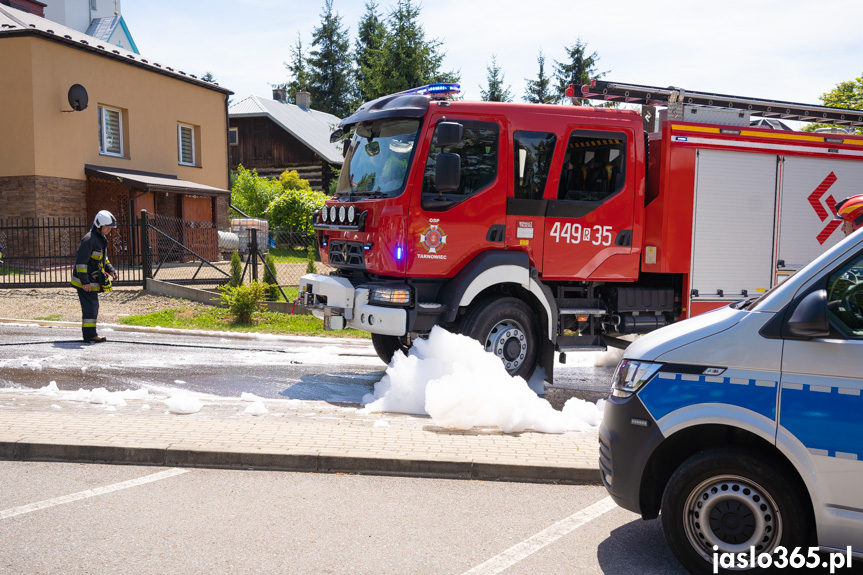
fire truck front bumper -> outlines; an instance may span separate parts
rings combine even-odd
[[[317,317],[323,320],[325,330],[334,330],[351,328],[382,335],[402,336],[407,333],[407,312],[404,308],[369,304],[370,288],[365,286],[354,287],[346,278],[317,274],[306,274],[300,278],[299,293],[299,302]]]

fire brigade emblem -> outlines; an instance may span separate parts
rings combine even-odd
[[[431,225],[420,234],[420,241],[430,253],[435,253],[447,242],[447,237],[438,225]]]

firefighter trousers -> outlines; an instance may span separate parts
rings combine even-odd
[[[84,341],[88,341],[98,336],[96,327],[99,308],[99,303],[98,292],[87,292],[80,288],[76,288],[82,311],[82,332]]]

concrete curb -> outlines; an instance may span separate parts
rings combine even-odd
[[[210,468],[246,470],[250,469],[280,471],[361,474],[435,478],[570,484],[594,484],[602,482],[599,468],[595,469],[427,459],[411,459],[303,454],[268,453],[265,449],[255,452],[239,450],[202,451],[182,448],[168,448],[144,445],[133,447],[102,445],[70,445],[56,442],[0,442],[0,459],[14,461],[53,461]]]

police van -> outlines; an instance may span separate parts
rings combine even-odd
[[[660,514],[666,538],[677,559],[692,572],[714,573],[782,566],[834,567],[833,558],[863,558],[863,283],[863,230],[849,236],[769,292],[658,330],[639,339],[628,348],[614,376],[611,395],[599,433],[601,473],[608,492],[619,505],[650,520]]]

